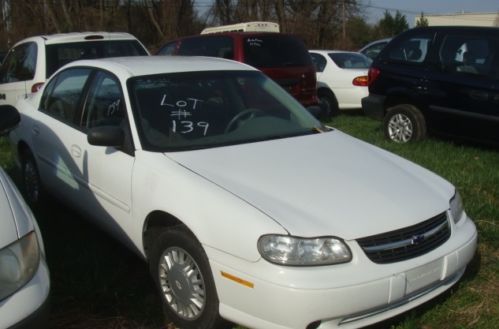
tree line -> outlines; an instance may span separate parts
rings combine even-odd
[[[339,49],[357,49],[369,41],[398,34],[408,28],[406,17],[397,11],[394,15],[387,11],[382,19],[375,24],[367,24],[362,8],[357,0],[214,0],[208,1],[180,0],[0,0],[1,15],[0,50],[5,50],[21,39],[35,35],[82,31],[115,31],[128,32],[134,35],[153,51],[167,41],[182,36],[198,34],[204,27],[258,20],[279,22],[282,32],[299,35],[310,48]]]

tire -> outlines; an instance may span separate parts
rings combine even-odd
[[[43,188],[38,169],[36,162],[32,153],[28,149],[22,153],[21,158],[22,181],[23,191],[25,195],[27,201],[30,206],[35,208],[40,206],[43,201],[45,197],[45,192]]]
[[[386,138],[394,142],[400,143],[404,143],[422,140],[426,137],[427,130],[424,116],[418,108],[410,104],[399,104],[388,109],[384,119],[384,133]]]
[[[230,328],[230,324],[221,318],[218,312],[219,302],[208,259],[203,249],[197,240],[183,226],[161,230],[153,244],[149,264],[151,273],[161,296],[166,317],[178,327],[185,329],[201,329]]]
[[[320,89],[318,92],[318,97],[320,106],[322,110],[322,117],[326,119],[330,119],[335,116],[339,115],[339,108],[338,103],[335,96],[332,91],[325,89]]]

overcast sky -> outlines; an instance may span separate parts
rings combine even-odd
[[[373,23],[377,22],[383,15],[386,9],[393,14],[398,10],[405,15],[410,26],[414,25],[415,17],[419,17],[422,11],[425,14],[451,14],[461,12],[473,12],[477,13],[492,12],[499,12],[499,0],[357,0],[368,22]]]

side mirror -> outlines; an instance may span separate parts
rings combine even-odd
[[[21,119],[20,115],[16,108],[10,105],[1,105],[0,108],[0,136],[5,135],[11,130],[15,128],[20,121]]]
[[[307,107],[307,110],[316,118],[320,120],[322,116],[322,112],[323,112],[320,106],[316,105],[315,106],[311,106]]]
[[[89,144],[99,146],[106,146],[119,147],[123,146],[124,140],[124,134],[123,130],[119,127],[113,126],[103,126],[91,128],[87,134],[87,140]]]

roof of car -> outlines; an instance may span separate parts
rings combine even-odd
[[[18,42],[34,41],[42,39],[47,44],[65,43],[72,42],[96,41],[101,40],[123,40],[136,39],[133,35],[128,33],[122,32],[105,32],[101,31],[99,32],[79,32],[65,33],[35,36],[24,39]]]
[[[112,72],[117,75],[124,78],[135,76],[149,75],[165,73],[191,72],[206,71],[233,70],[240,70],[257,71],[256,69],[248,65],[234,61],[225,59],[212,57],[184,56],[133,56],[131,57],[124,57],[108,58],[88,60],[79,60],[66,65],[64,68],[76,66],[90,66],[105,69]]]

